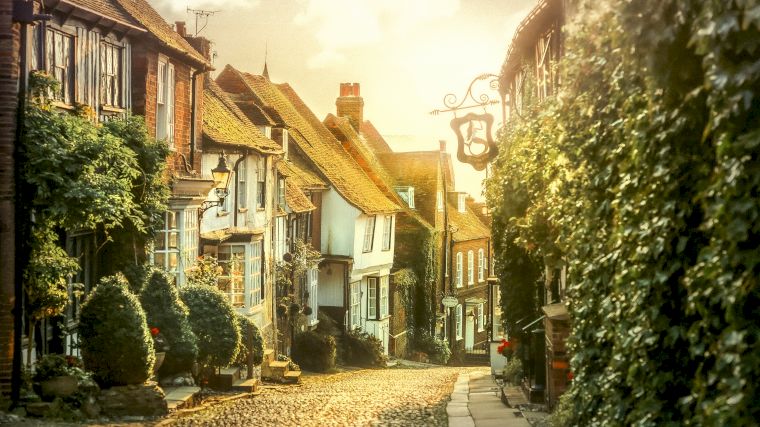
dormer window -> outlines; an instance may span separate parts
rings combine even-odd
[[[414,192],[414,187],[408,186],[403,187],[396,187],[396,191],[399,195],[407,204],[411,209],[415,209]]]
[[[466,195],[465,193],[461,193],[459,194],[458,195],[458,211],[461,213],[465,213],[466,209],[466,205],[465,201],[466,199]]]

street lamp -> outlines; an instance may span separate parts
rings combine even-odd
[[[219,161],[217,166],[211,170],[214,183],[214,192],[218,199],[215,201],[203,201],[199,210],[199,217],[202,218],[204,212],[213,207],[218,206],[222,206],[226,197],[228,196],[229,192],[228,188],[231,171],[227,165],[224,153],[219,156]]]

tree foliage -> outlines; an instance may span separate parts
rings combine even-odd
[[[574,321],[570,341],[574,379],[569,395],[572,425],[750,425],[760,418],[760,385],[752,379],[760,376],[760,273],[760,158],[760,15],[757,4],[748,1],[636,0],[595,4],[595,10],[580,10],[581,21],[570,30],[561,69],[563,86],[556,99],[543,102],[510,126],[502,137],[503,147],[487,192],[494,211],[496,243],[506,299],[516,296],[512,290],[530,286],[532,275],[521,281],[512,255],[532,257],[536,266],[568,263],[569,309]]]

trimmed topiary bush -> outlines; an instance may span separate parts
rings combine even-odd
[[[122,273],[117,275],[104,277],[82,305],[79,326],[80,349],[85,368],[93,372],[93,378],[102,386],[106,387],[119,385],[140,384],[149,378],[155,361],[155,357],[152,338],[148,329],[145,314],[136,296],[129,291],[129,285]]]
[[[291,348],[291,358],[302,367],[310,371],[317,372],[325,372],[335,367],[336,355],[336,343],[333,336],[320,334],[312,331],[308,331],[297,334]]]
[[[147,323],[150,328],[158,328],[168,347],[164,361],[159,370],[159,376],[171,375],[181,372],[189,372],[198,354],[197,339],[191,328],[188,318],[189,310],[180,298],[178,291],[164,272],[156,270],[151,273],[142,293],[139,298],[146,315]]]
[[[263,360],[263,339],[259,329],[253,321],[248,316],[237,313],[237,321],[240,332],[241,338],[236,359],[236,364],[243,366],[247,366],[249,353],[252,352],[254,365],[260,365]],[[249,340],[248,333],[249,327],[253,332],[252,340]]]
[[[180,290],[180,297],[189,309],[189,320],[191,328],[197,338],[198,352],[197,362],[204,368],[210,367],[217,368],[229,366],[235,359],[240,339],[240,332],[235,312],[226,295],[216,288],[203,285],[186,286]]]
[[[344,334],[341,341],[343,355],[341,360],[350,365],[362,367],[386,367],[386,357],[383,352],[382,342],[374,336],[365,332],[355,331],[351,331]]]

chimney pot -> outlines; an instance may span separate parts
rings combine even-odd
[[[446,151],[446,145],[447,145],[445,140],[439,140],[440,148],[440,152],[445,153]]]
[[[175,26],[176,26],[176,30],[179,35],[183,37],[187,37],[186,28],[186,23],[183,21],[176,21]]]
[[[340,96],[342,97],[351,95],[351,85],[348,83],[341,83],[340,86]]]
[[[359,97],[360,95],[360,84],[358,83],[353,83],[353,96],[355,96]]]

